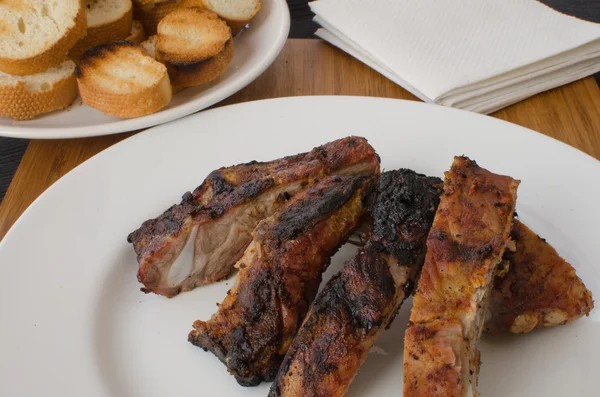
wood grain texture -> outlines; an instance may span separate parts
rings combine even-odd
[[[315,95],[358,95],[417,100],[414,96],[363,64],[337,49],[321,41],[306,39],[293,39],[288,41],[282,53],[270,68],[254,82],[236,94],[216,106],[221,106],[254,100],[290,96]],[[567,143],[595,157],[600,160],[600,90],[592,77],[538,95],[497,112],[493,116],[543,133]],[[100,151],[132,135],[131,133],[110,136],[71,140],[45,140],[31,141],[0,208],[0,240],[10,227],[35,198],[67,172]]]

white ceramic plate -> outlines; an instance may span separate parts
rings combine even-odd
[[[29,121],[15,121],[10,118],[0,117],[0,136],[20,138],[52,139],[59,138],[76,138],[120,133],[150,127],[180,118],[208,107],[230,96],[244,87],[254,80],[270,66],[282,49],[288,35],[290,23],[289,11],[285,0],[263,0],[261,9],[248,28],[236,36],[234,40],[235,53],[231,63],[223,74],[216,80],[200,87],[189,88],[173,96],[171,103],[161,111],[150,115],[133,119],[122,119],[107,115],[82,103],[79,96],[67,110],[56,111]]]
[[[597,297],[600,292],[600,215],[597,204],[600,193],[600,163],[572,148],[524,128],[481,115],[412,102],[351,97],[302,97],[248,103],[209,111],[154,128],[118,144],[81,165],[44,193],[23,215],[0,244],[0,396],[158,396],[267,396],[268,385],[242,389],[213,355],[189,344],[186,338],[194,319],[208,319],[231,285],[232,280],[194,290],[171,299],[141,293],[136,278],[137,260],[125,236],[148,218],[156,216],[195,186],[214,168],[252,160],[267,160],[308,150],[317,145],[351,134],[366,136],[381,156],[384,169],[406,167],[437,176],[449,167],[455,154],[467,154],[489,169],[522,179],[517,208],[522,219],[550,242],[577,267],[578,273]],[[534,332],[526,336],[485,337],[480,344],[483,362],[480,382],[483,397],[506,396],[598,396],[598,368],[600,364],[600,310],[596,308],[591,316],[566,326]],[[405,305],[391,329],[384,333],[353,384],[349,396],[398,396],[402,387],[402,341],[410,305]],[[327,278],[355,251],[346,245],[334,259]],[[198,133],[198,124],[211,133]]]

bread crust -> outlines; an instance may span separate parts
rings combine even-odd
[[[156,59],[167,66],[172,84],[178,87],[188,87],[201,85],[217,78],[226,68],[231,61],[234,51],[233,42],[230,29],[218,15],[212,11],[195,7],[186,7],[170,14],[161,21],[158,27],[158,34],[156,38]],[[201,41],[203,45],[188,47],[182,44],[182,40],[192,39],[194,34],[189,32],[180,37],[172,32],[180,29],[184,31],[191,26],[204,28],[208,29]]]
[[[132,9],[130,8],[129,10],[116,20],[99,26],[92,27],[88,27],[86,36],[79,40],[71,50],[69,53],[69,57],[77,62],[85,51],[95,46],[127,38],[131,32],[132,20]]]
[[[168,105],[172,97],[172,93],[169,76],[164,66],[160,65],[164,72],[163,76],[154,84],[131,92],[121,93],[110,92],[96,84],[93,79],[88,78],[88,74],[93,74],[97,64],[102,62],[103,58],[118,50],[122,46],[131,46],[140,49],[140,56],[150,57],[144,49],[134,43],[125,41],[121,41],[96,47],[84,54],[76,72],[79,89],[82,100],[89,106],[99,110],[106,114],[123,118],[134,118],[154,113]]]
[[[16,120],[27,120],[32,119],[41,114],[68,107],[76,98],[78,92],[75,74],[71,73],[69,76],[54,83],[50,90],[33,92],[27,89],[25,82],[21,81],[14,85],[0,85],[0,116],[5,116],[10,117]]]
[[[215,12],[220,18],[224,20],[231,29],[233,37],[240,32],[251,21],[261,8],[261,1],[256,1],[257,7],[251,17],[246,19],[231,19],[223,16],[211,8],[205,0],[134,0],[134,19],[140,20],[148,37],[157,33],[157,27],[160,20],[171,12],[178,8],[188,7],[200,7]]]
[[[133,18],[140,21],[142,24],[146,35],[149,37],[157,33],[157,27],[161,19],[173,11],[180,7],[180,2],[177,0],[168,0],[166,1],[161,1],[160,3],[150,4],[144,7],[134,7],[133,14]]]
[[[178,91],[185,87],[198,86],[209,82],[217,78],[227,67],[233,58],[234,52],[233,40],[229,39],[221,52],[210,58],[196,62],[185,63],[169,62],[169,60],[163,58],[163,54],[159,51],[156,52],[157,60],[166,65],[172,85],[178,88]]]
[[[43,72],[64,62],[66,55],[75,45],[78,41],[86,35],[87,25],[87,19],[85,9],[85,0],[80,0],[80,9],[75,19],[75,25],[64,33],[65,34],[48,49],[41,53],[32,57],[21,59],[4,58],[0,56],[0,71],[10,74],[23,76],[35,74]]]
[[[154,113],[168,105],[171,99],[171,88],[168,74],[167,74],[155,85],[147,88],[139,92],[128,94],[120,94],[108,93],[94,86],[83,83],[79,83],[80,94],[84,102],[89,106],[101,111],[105,114],[123,118],[134,118],[143,116]]]
[[[247,24],[253,19],[260,10],[262,6],[261,1],[255,0],[256,7],[253,14],[249,18],[241,19],[234,19],[228,18],[222,15],[216,10],[211,7],[206,0],[182,0],[182,6],[190,7],[191,6],[201,6],[216,13],[220,18],[224,20],[231,29],[233,37],[234,36],[244,29]]]
[[[128,37],[125,39],[128,41],[135,42],[133,43],[139,44],[145,40],[146,40],[146,38],[143,26],[139,21],[133,19],[132,23],[132,27]],[[135,30],[134,29],[137,22],[139,25],[139,29]]]

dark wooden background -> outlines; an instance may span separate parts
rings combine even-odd
[[[17,167],[29,142],[28,140],[9,139],[0,137],[0,202],[1,202]],[[314,33],[318,26],[312,20],[313,15],[310,11],[307,0],[287,0],[290,9],[291,19],[290,38],[315,38]],[[596,23],[600,23],[600,0],[542,0],[543,3],[563,13]],[[596,76],[596,81],[600,83],[600,73]]]

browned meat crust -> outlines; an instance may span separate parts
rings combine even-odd
[[[592,295],[577,275],[574,268],[562,258],[558,254],[553,247],[518,220],[515,221],[511,236],[516,245],[515,252],[507,251],[504,256],[510,263],[506,276],[496,278],[490,306],[491,316],[486,325],[486,331],[496,333],[508,330],[514,333],[526,333],[538,327],[566,324],[588,314],[593,307]]]
[[[365,203],[374,186],[374,177],[333,176],[328,177],[293,197],[280,212],[262,221],[254,232],[254,238],[237,265],[240,269],[234,285],[216,313],[208,322],[197,320],[188,338],[190,342],[215,354],[228,368],[240,384],[247,386],[273,380],[280,363],[317,292],[323,272],[326,268],[332,255],[358,225],[366,212]]]
[[[484,329],[490,333],[498,333],[506,331],[514,333],[527,333],[539,327],[549,327],[569,323],[589,314],[594,306],[592,294],[577,275],[575,269],[559,255],[553,247],[516,218],[511,233],[511,237],[515,244],[516,251],[506,250],[501,267],[507,267],[495,280],[491,295],[487,318]],[[363,226],[348,241],[363,247],[368,237]],[[386,216],[374,216],[375,219],[387,220]]]
[[[444,191],[427,242],[427,253],[405,337],[404,368],[404,397],[466,396],[471,385],[474,396],[479,360],[475,345],[480,336],[496,269],[509,242],[516,200],[516,192],[519,182],[509,177],[497,175],[479,167],[476,163],[465,157],[456,157],[450,171],[445,174]]]
[[[240,257],[251,240],[251,232],[259,221],[274,213],[286,200],[311,183],[313,179],[333,174],[340,175],[375,175],[379,173],[379,157],[363,137],[347,137],[316,148],[309,152],[264,163],[254,162],[214,170],[201,185],[191,193],[184,194],[182,202],[173,206],[157,218],[144,222],[141,227],[128,236],[128,241],[132,243],[139,263],[138,279],[144,286],[141,290],[171,297],[182,291],[191,290],[197,286],[217,281],[229,276],[233,270],[233,266]],[[174,278],[168,274],[190,237],[194,239],[194,262],[189,274]]]
[[[380,243],[386,251],[392,255],[403,265],[410,265],[418,263],[425,250],[425,242],[433,221],[434,215],[437,209],[443,182],[440,178],[426,176],[407,169],[401,169],[396,171],[389,171],[382,174],[377,186],[377,195],[371,212],[372,226],[371,240]]]
[[[372,346],[384,329],[388,327],[405,298],[410,294],[424,258],[425,243],[439,200],[442,182],[439,178],[426,177],[409,170],[383,172],[378,183],[377,196],[372,210],[373,232],[365,247],[330,280],[315,301],[305,321],[289,349],[270,391],[269,397],[339,397],[345,394]]]

